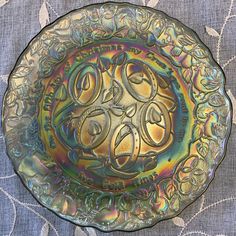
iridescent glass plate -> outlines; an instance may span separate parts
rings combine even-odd
[[[174,217],[203,193],[212,179],[216,168],[224,156],[231,125],[231,105],[224,88],[225,79],[222,71],[213,59],[209,50],[191,29],[160,11],[127,3],[107,3],[92,5],[70,12],[45,28],[31,41],[18,60],[9,78],[9,83],[3,106],[3,123],[7,152],[17,172],[25,185],[40,203],[60,216],[79,225],[96,227],[104,231],[121,230],[130,231],[150,226],[164,219]]]

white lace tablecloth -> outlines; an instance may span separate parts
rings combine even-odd
[[[159,223],[153,227],[128,234],[132,236],[136,235],[185,236],[189,235],[210,236],[216,235],[221,236],[236,236],[236,144],[236,99],[236,14],[236,0],[136,0],[129,1],[141,5],[147,5],[165,12],[171,16],[177,18],[197,32],[204,43],[209,47],[218,63],[223,67],[227,79],[226,88],[235,108],[231,136],[229,140],[226,157],[216,172],[215,178],[205,193],[194,203],[188,207],[177,218]],[[70,236],[85,236],[108,235],[92,228],[80,228],[58,217],[48,210],[40,206],[23,185],[19,179],[14,173],[12,166],[6,155],[1,130],[0,133],[0,145],[1,149],[0,156],[1,163],[0,168],[0,235],[33,236],[63,235]],[[77,0],[0,0],[0,100],[2,104],[2,98],[7,85],[7,78],[17,59],[30,40],[38,33],[41,27],[71,10],[85,5],[103,1],[89,0],[85,1]],[[108,234],[116,236],[126,234],[123,232],[116,232]]]

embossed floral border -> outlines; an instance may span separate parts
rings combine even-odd
[[[171,190],[174,186],[175,187],[174,183],[173,186],[171,184],[170,188]],[[184,73],[187,74],[187,78],[189,75],[189,71]],[[204,148],[202,148],[205,153],[204,149],[207,149],[203,147]],[[196,168],[196,166],[193,167]],[[218,98],[218,100],[219,100],[219,99]],[[196,130],[196,132],[197,132],[197,131]],[[203,154],[203,156],[204,156],[204,155]],[[196,164],[196,163],[195,162],[195,164]]]

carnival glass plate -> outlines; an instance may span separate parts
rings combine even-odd
[[[225,82],[223,72],[213,59],[210,52],[193,31],[178,21],[157,10],[125,3],[111,3],[92,5],[70,12],[45,28],[31,41],[18,60],[10,76],[8,88],[4,98],[3,111],[3,125],[7,151],[16,171],[28,189],[41,204],[66,219],[83,226],[93,226],[105,231],[118,230],[130,231],[153,225],[161,220],[174,217],[203,193],[212,179],[217,166],[224,156],[231,125],[231,105],[224,89]]]

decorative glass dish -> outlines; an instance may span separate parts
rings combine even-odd
[[[30,43],[19,58],[9,78],[8,88],[4,98],[2,119],[7,151],[16,172],[35,198],[43,205],[65,219],[82,226],[93,226],[105,231],[120,230],[131,231],[150,226],[164,219],[174,217],[204,192],[212,179],[216,168],[224,156],[231,125],[231,104],[224,88],[225,79],[222,70],[213,59],[209,50],[191,29],[160,11],[127,3],[94,4],[68,13],[43,29]]]

